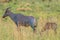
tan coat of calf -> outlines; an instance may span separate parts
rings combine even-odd
[[[48,22],[47,22],[41,31],[42,32],[43,32],[50,29],[54,30],[55,33],[58,33],[56,32],[57,26],[57,24],[56,23]]]

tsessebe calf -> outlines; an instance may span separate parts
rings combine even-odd
[[[48,22],[47,22],[41,31],[42,32],[46,31],[50,29],[54,30],[55,33],[58,33],[56,32],[57,26],[57,24],[56,23]]]

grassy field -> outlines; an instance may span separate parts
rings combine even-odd
[[[9,3],[7,2],[2,3],[4,2],[0,2],[0,40],[60,40],[60,0],[54,0],[48,1],[50,0],[43,0],[45,1],[41,0],[11,0]],[[17,30],[17,28],[14,22],[8,17],[7,16],[4,20],[2,17],[7,7],[12,7],[10,9],[12,12],[17,14],[20,13],[24,15],[31,15],[35,17],[38,21],[38,25],[36,29],[37,29],[37,33],[34,34],[31,28],[32,27],[25,27],[21,26],[21,30],[20,34]],[[47,21],[51,22],[55,22],[57,25],[57,34],[55,35],[53,30],[51,28],[48,32],[48,34],[46,31],[42,33],[42,37],[40,34],[41,29],[43,28],[46,22],[49,22]],[[51,17],[51,18],[50,19],[50,17]]]

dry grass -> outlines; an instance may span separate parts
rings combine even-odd
[[[18,8],[15,10],[22,11],[32,11],[32,9],[28,7],[26,8]]]
[[[59,37],[60,31],[59,33],[60,29],[59,31],[59,26],[57,26],[57,33],[58,34],[54,35],[54,31],[50,29],[48,32],[48,34],[46,31],[42,33],[42,37],[40,34],[41,29],[42,29],[47,21],[47,17],[40,16],[39,20],[38,21],[38,25],[36,29],[37,29],[37,32],[35,33],[34,34],[31,28],[32,27],[27,27],[21,26],[21,31],[19,32],[18,33],[17,28],[13,21],[10,19],[6,20],[8,21],[3,21],[2,17],[1,19],[0,17],[0,35],[1,33],[0,39],[3,40],[59,40],[60,38],[59,39],[60,35]],[[59,20],[58,19],[56,20],[52,20],[55,22],[58,24],[59,24]],[[56,19],[54,16],[53,19]],[[51,21],[51,20],[50,19],[50,21]],[[10,21],[10,22],[9,23],[9,21]]]

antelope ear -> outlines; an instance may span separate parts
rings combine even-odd
[[[12,7],[9,7],[5,10],[8,10]]]
[[[10,12],[10,8],[12,7],[8,7],[6,10],[6,12]]]

